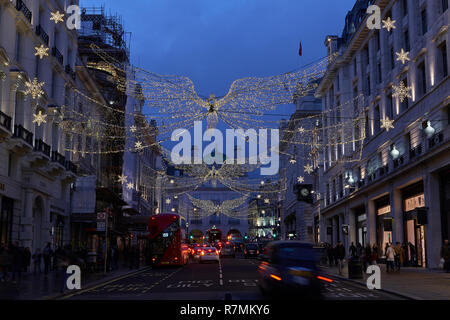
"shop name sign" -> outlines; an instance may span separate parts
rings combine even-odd
[[[406,199],[405,200],[405,210],[406,212],[411,211],[417,208],[425,207],[424,194],[422,194],[420,195]]]
[[[389,204],[388,206],[383,207],[379,209],[378,210],[378,215],[383,215],[391,212],[391,208]]]

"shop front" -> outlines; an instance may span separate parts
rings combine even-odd
[[[375,209],[377,214],[376,219],[376,237],[377,245],[379,249],[379,253],[383,259],[384,257],[384,249],[387,243],[392,243],[392,222],[393,220],[391,216],[390,196],[387,195],[375,200]]]
[[[450,238],[450,170],[447,170],[440,174],[440,189],[441,197],[440,195],[441,201],[441,215],[442,237],[442,242],[447,239],[448,241]]]
[[[355,209],[355,225],[356,237],[356,241],[355,246],[359,243],[364,247],[366,246],[367,242],[367,217],[364,205]]]
[[[408,243],[408,252],[407,257],[413,266],[426,267],[426,235],[427,213],[425,206],[424,186],[422,181],[402,189],[403,216],[404,230],[404,240],[407,245]]]

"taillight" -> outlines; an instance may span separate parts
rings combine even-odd
[[[208,249],[208,252],[212,252],[212,250],[210,249]]]
[[[219,255],[219,251],[217,249],[216,251],[216,255]]]
[[[245,250],[244,253],[247,254],[247,250]]]
[[[205,253],[203,250],[201,253],[202,256],[206,254]]]
[[[256,254],[259,254],[259,250],[258,251],[257,249]]]
[[[273,274],[271,274],[270,277],[278,281],[281,281],[282,279],[282,278],[277,276]]]

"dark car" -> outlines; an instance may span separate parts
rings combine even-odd
[[[264,253],[261,256],[262,261],[258,269],[259,279],[258,284],[263,294],[269,297],[286,298],[295,298],[302,296],[311,299],[321,299],[322,281],[318,279],[319,271],[317,264],[320,258],[320,254],[312,244],[298,241],[277,241],[269,243],[264,249]]]
[[[259,253],[260,253],[259,248],[257,244],[250,243],[245,245],[244,253],[244,257],[246,258],[251,257],[258,257]]]
[[[228,242],[227,241],[222,247],[220,251],[220,257],[228,256],[232,256],[234,259],[236,254],[235,251],[235,246],[232,244]]]

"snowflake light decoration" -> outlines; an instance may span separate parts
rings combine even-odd
[[[127,189],[130,190],[134,188],[133,182],[132,184],[131,182],[127,184]]]
[[[31,94],[32,98],[35,99],[41,95],[45,93],[44,92],[42,88],[44,86],[45,82],[43,82],[39,83],[37,78],[34,78],[32,82],[26,82],[25,84],[27,88],[25,92],[26,95]]]
[[[386,129],[387,132],[389,132],[389,130],[394,128],[393,124],[394,120],[390,120],[389,117],[385,117],[387,118],[381,120],[381,129]]]
[[[264,203],[266,204],[270,204],[270,199],[266,198],[265,200],[264,198]]]
[[[122,184],[124,184],[128,181],[127,180],[128,177],[122,174],[123,175],[118,176],[118,182]]]
[[[299,127],[301,128],[298,128],[298,132],[302,134],[306,131],[305,130],[303,127]]]
[[[37,113],[39,114],[33,114],[34,119],[33,119],[32,123],[38,123],[36,124],[40,127],[42,123],[47,123],[46,119],[47,115],[43,114],[41,110]]]
[[[143,143],[139,141],[135,143],[135,149],[139,151],[142,151],[144,148],[142,144]]]
[[[297,178],[297,182],[299,183],[303,183],[304,181],[304,177],[300,176]]]
[[[49,48],[48,48],[43,45],[39,46],[41,47],[35,47],[36,52],[35,55],[40,57],[40,59],[43,59],[44,57],[49,55],[48,50],[49,52]]]
[[[409,52],[405,52],[403,48],[402,48],[400,52],[395,54],[397,55],[397,61],[401,61],[403,65],[406,61],[410,61],[410,60],[409,56],[408,58]]]
[[[63,20],[64,14],[59,12],[60,11],[55,11],[57,12],[50,12],[51,16],[50,20],[53,20],[57,25],[60,22],[64,22],[64,18]]]
[[[382,20],[383,25],[383,29],[384,28],[389,32],[392,30],[390,29],[394,29],[396,28],[395,25],[396,20],[391,20],[391,19],[389,16],[386,20]]]
[[[130,131],[133,133],[137,132],[137,127],[134,125],[130,127]]]
[[[394,93],[393,94],[394,97],[399,97],[400,101],[400,102],[404,102],[405,98],[412,98],[411,94],[409,93],[412,89],[411,85],[407,87],[405,86],[403,81],[401,81],[399,85],[400,86],[393,86]]]
[[[313,167],[309,164],[308,163],[305,167],[304,165],[304,171],[309,174],[310,174],[314,171]]]

